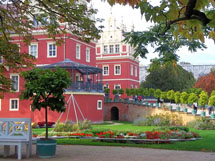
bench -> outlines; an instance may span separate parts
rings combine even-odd
[[[4,157],[6,157],[9,155],[10,151],[10,146],[15,146],[15,153],[18,154],[18,160],[21,160],[22,158],[22,146],[25,145],[26,145],[26,158],[28,158],[31,156],[32,150],[32,136],[31,119],[29,118],[0,118],[0,145],[3,145],[4,147]]]

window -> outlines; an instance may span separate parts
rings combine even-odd
[[[10,111],[18,111],[19,109],[19,99],[10,99]]]
[[[135,85],[136,90],[137,89],[137,85]]]
[[[135,77],[137,77],[137,66],[135,66]]]
[[[119,50],[119,45],[115,45],[115,52],[117,53],[121,52]]]
[[[134,88],[133,84],[131,84],[131,88]]]
[[[90,62],[90,48],[86,48],[86,62]]]
[[[114,68],[114,75],[120,75],[121,73],[121,66],[119,65],[115,65]]]
[[[102,100],[97,100],[97,110],[102,110]]]
[[[57,55],[56,44],[54,43],[48,43],[48,57],[57,57]]]
[[[109,51],[110,53],[114,53],[114,46],[112,45],[109,46]]]
[[[37,20],[34,18],[33,21],[33,25],[34,27],[38,27],[38,25],[39,25]]]
[[[107,54],[108,52],[108,47],[106,46],[104,46],[104,54]]]
[[[131,65],[131,74],[133,77],[133,65]]]
[[[121,89],[121,85],[119,84],[115,84],[114,87],[114,89],[118,90]]]
[[[76,59],[80,59],[81,58],[80,53],[81,55],[80,50],[80,45],[76,45]]]
[[[104,89],[109,88],[109,83],[107,83],[103,85],[103,87]]]
[[[109,66],[103,66],[103,75],[109,75]]]
[[[29,54],[35,57],[36,58],[38,58],[38,44],[31,44],[29,47]]]
[[[10,78],[12,81],[12,91],[17,92],[19,92],[19,75],[17,74],[12,74],[11,73]]]

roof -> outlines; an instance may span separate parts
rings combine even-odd
[[[42,66],[39,68],[46,69],[55,69],[57,67],[67,69],[75,69],[79,71],[80,73],[85,74],[95,74],[102,73],[102,69],[95,67],[79,63],[72,61],[69,59],[64,59],[66,60],[56,63],[43,66]]]

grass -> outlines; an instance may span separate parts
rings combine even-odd
[[[70,139],[72,138],[58,139],[57,142],[59,144],[65,144],[80,145],[84,145],[105,146],[121,146],[138,147],[151,148],[166,149],[177,150],[196,151],[200,151],[215,152],[215,148],[214,144],[215,140],[215,130],[200,130],[190,129],[190,131],[193,131],[198,133],[202,138],[202,140],[192,141],[181,142],[177,142],[170,144],[147,144],[121,143],[113,143],[97,142],[90,139]],[[153,129],[157,127],[147,126],[135,126],[130,123],[126,122],[116,122],[122,124],[115,124],[117,125],[111,124],[106,124],[108,123],[97,125],[92,125],[92,129],[94,130],[98,130],[98,129],[102,131],[105,130],[110,130],[131,131],[148,131]],[[34,129],[33,132],[34,133],[40,134],[46,130],[44,129]],[[53,129],[49,129],[50,132]]]

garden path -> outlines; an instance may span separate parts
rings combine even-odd
[[[215,161],[215,153],[209,152],[202,152],[180,151],[168,150],[152,149],[144,148],[126,147],[122,147],[100,146],[95,146],[73,145],[57,145],[57,153],[55,158],[49,159],[41,159],[36,157],[35,153],[36,149],[34,144],[33,147],[33,154],[32,158],[26,160],[23,156],[23,161],[35,161],[39,160],[44,161],[48,160],[55,161]],[[17,161],[16,157],[14,156],[10,156],[9,158],[3,159],[2,158],[3,153],[3,149],[4,148],[0,147],[0,160],[11,161]]]

